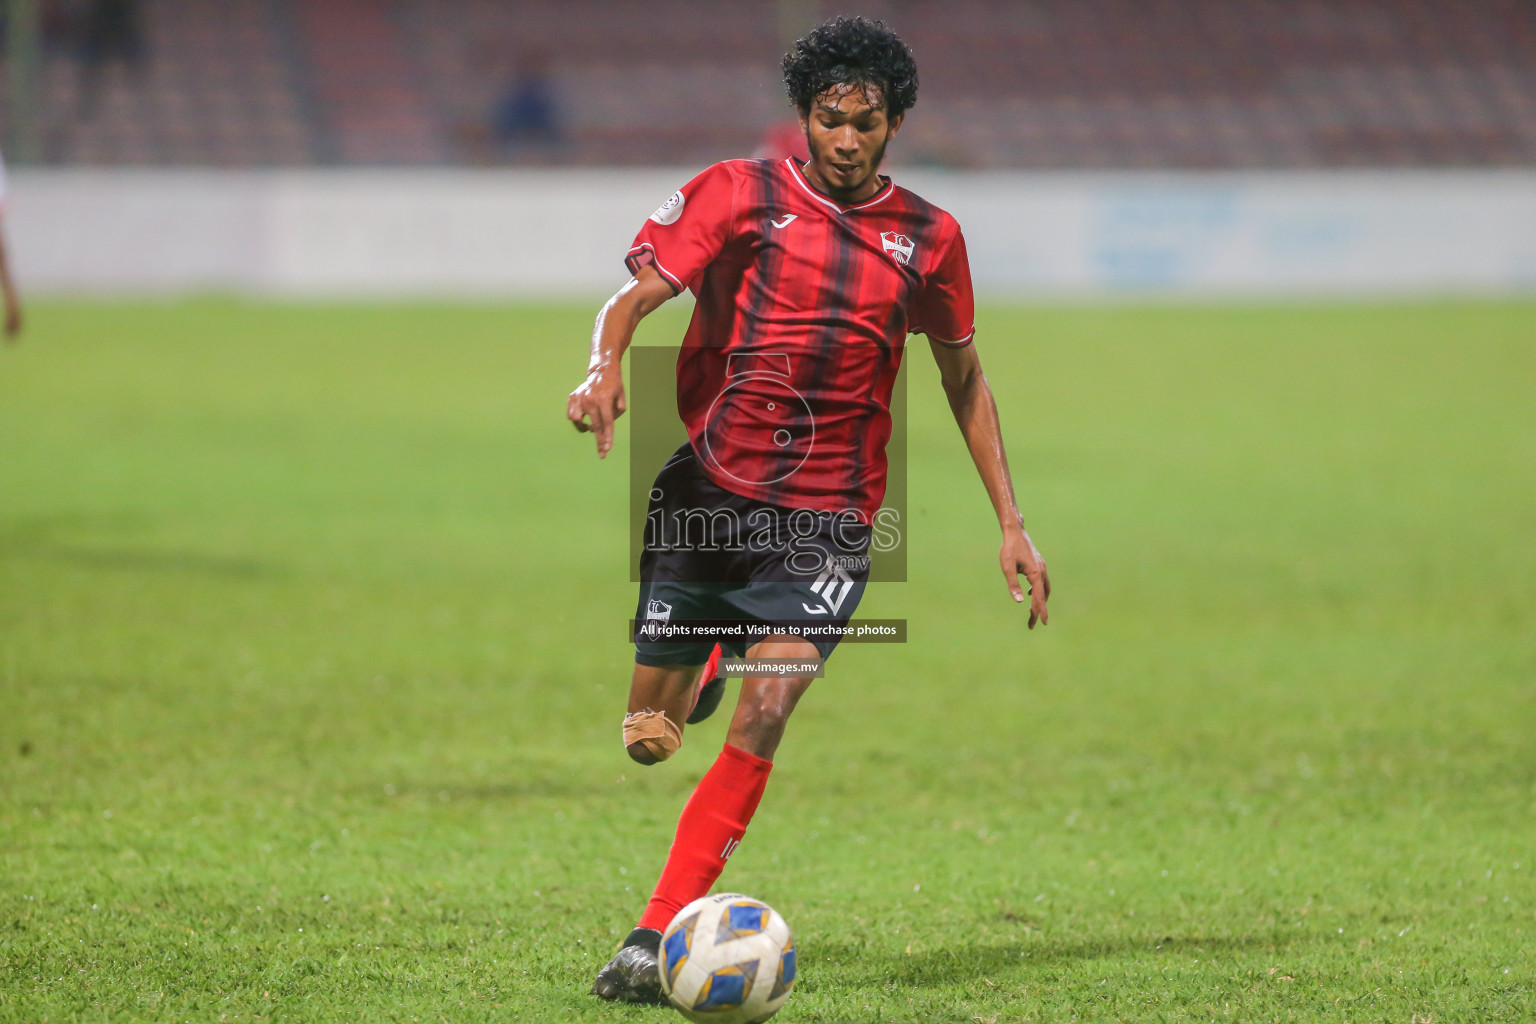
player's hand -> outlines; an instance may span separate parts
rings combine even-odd
[[[1037,622],[1048,624],[1047,602],[1050,594],[1050,582],[1045,562],[1024,529],[1020,527],[1006,529],[1000,552],[1000,565],[1009,590],[1016,602],[1024,603],[1026,592],[1017,579],[1021,575],[1027,579],[1030,602],[1029,628],[1033,629]]]
[[[615,421],[626,411],[627,406],[621,374],[616,367],[611,370],[601,367],[592,372],[568,397],[568,417],[579,432],[591,432],[595,434],[599,459],[605,458],[612,446]]]

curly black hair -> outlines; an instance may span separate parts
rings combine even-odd
[[[883,102],[888,117],[900,115],[915,104],[918,85],[917,67],[910,49],[884,21],[839,17],[822,24],[795,43],[793,50],[784,56],[782,66],[788,96],[803,114],[809,111],[814,101],[829,89],[840,86],[861,88],[871,100]]]

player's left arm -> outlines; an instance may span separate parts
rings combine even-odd
[[[1050,582],[1045,562],[1025,529],[1012,484],[995,399],[984,374],[974,344],[957,347],[929,339],[948,401],[998,518],[1003,537],[1000,552],[1000,567],[1015,602],[1024,602],[1024,594],[1017,577],[1023,575],[1029,582],[1030,605],[1029,628],[1048,621],[1047,603],[1050,593]]]

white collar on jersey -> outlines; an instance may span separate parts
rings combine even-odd
[[[871,207],[885,200],[895,190],[890,178],[881,176],[883,183],[882,187],[875,197],[861,204],[845,209],[813,188],[805,178],[802,170],[794,157],[786,157],[785,162],[789,167],[795,180],[808,195],[832,209],[840,215]]]

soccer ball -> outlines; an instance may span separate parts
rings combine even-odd
[[[796,954],[788,925],[778,913],[761,901],[739,894],[716,894],[692,902],[677,914],[663,934],[658,958],[662,989],[682,1015],[698,1024],[758,1024],[773,1016],[788,999],[796,976]]]

